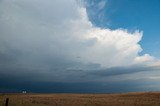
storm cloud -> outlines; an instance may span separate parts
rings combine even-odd
[[[55,1],[47,0],[1,0],[0,3],[0,76],[2,88],[8,89],[13,87],[14,85],[16,89],[20,86],[24,86],[23,82],[27,82],[33,85],[50,84],[60,83],[64,86],[71,86],[67,83],[74,83],[76,87],[78,82],[81,85],[91,82],[91,86],[97,83],[103,83],[107,80],[106,84],[112,85],[112,82],[108,81],[117,80],[114,84],[118,84],[118,80],[116,76],[119,75],[118,78],[126,80],[127,76],[123,77],[121,76],[128,74],[133,74],[141,72],[155,72],[159,71],[159,60],[149,54],[139,55],[142,49],[139,43],[143,36],[143,32],[138,30],[134,32],[129,32],[125,29],[121,29],[112,30],[108,28],[104,29],[94,26],[90,20],[89,20],[85,6],[86,5],[83,1],[67,0],[53,0]],[[102,9],[101,7],[105,6],[105,2],[101,2],[99,8]],[[147,76],[143,79],[151,78]],[[132,80],[135,84],[134,78],[129,80]],[[7,88],[7,84],[12,86]]]

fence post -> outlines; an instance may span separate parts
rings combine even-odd
[[[8,106],[9,98],[6,98],[5,106]]]

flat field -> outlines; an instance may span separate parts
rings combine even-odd
[[[9,98],[9,101],[8,106],[160,106],[160,93],[158,92],[147,92],[145,93],[134,93],[116,94],[29,94],[0,94],[0,106],[5,106],[6,97],[7,98]]]

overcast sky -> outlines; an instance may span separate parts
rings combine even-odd
[[[143,41],[145,30],[141,30],[141,28],[133,26],[124,26],[120,23],[126,24],[130,18],[126,22],[116,21],[110,13],[114,10],[119,10],[113,5],[117,3],[115,1],[111,3],[109,0],[90,0],[86,1],[78,0],[0,0],[0,92],[19,92],[24,89],[31,92],[118,92],[141,91],[148,91],[160,90],[159,82],[160,80],[160,61],[156,55],[145,52],[140,42]],[[120,13],[114,17],[119,17],[123,19],[123,18]],[[128,2],[129,1],[123,0],[121,4]],[[122,14],[126,14],[133,15],[126,12]],[[148,43],[142,43],[143,46]],[[118,13],[112,12],[113,15]],[[150,35],[150,39],[152,39],[152,35]],[[117,22],[115,26],[113,25]]]

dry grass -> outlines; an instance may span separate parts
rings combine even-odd
[[[7,98],[9,98],[9,106],[160,106],[160,93],[156,92],[148,92],[146,93],[136,93],[118,94],[0,94],[0,106],[4,106],[5,100]]]

